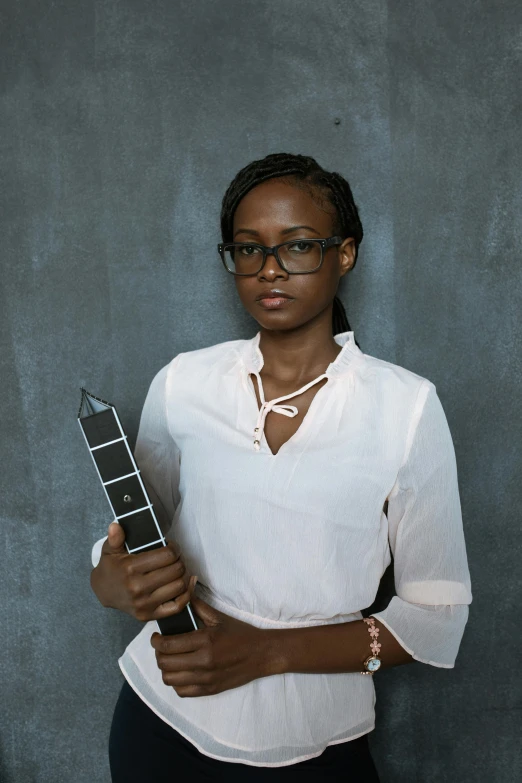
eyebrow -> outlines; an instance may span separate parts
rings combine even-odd
[[[304,225],[295,226],[282,230],[281,233],[283,235],[289,234],[297,230],[302,229],[306,229],[313,232],[318,235],[321,234],[317,230],[309,226]],[[234,235],[234,239],[239,233],[245,233],[256,236],[260,236],[259,232],[251,229],[246,229],[241,228],[236,231]]]

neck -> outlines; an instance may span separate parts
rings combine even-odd
[[[334,361],[343,348],[335,342],[330,325],[327,330],[324,324],[307,330],[298,329],[289,331],[260,330],[259,348],[263,356],[264,361],[261,373],[263,377],[271,377],[281,382],[296,385],[301,385],[323,373],[330,363]]]

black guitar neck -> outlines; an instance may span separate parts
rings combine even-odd
[[[167,545],[138,468],[116,410],[115,406],[89,393],[83,387],[78,419],[97,472],[113,514],[125,532],[125,545],[130,555]],[[160,632],[166,635],[190,632],[199,628],[189,603],[180,613],[157,621]]]

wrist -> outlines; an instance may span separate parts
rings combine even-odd
[[[287,664],[282,643],[282,632],[278,630],[266,629],[263,631],[264,635],[263,655],[264,669],[264,676],[270,676],[278,674],[284,674],[287,670]]]
[[[96,597],[100,603],[104,608],[110,608],[110,603],[108,603],[107,599],[104,593],[102,584],[100,583],[101,569],[97,566],[91,570],[90,577],[90,582],[91,588]]]

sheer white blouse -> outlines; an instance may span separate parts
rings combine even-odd
[[[263,365],[259,331],[253,338],[230,341],[179,354],[154,377],[143,407],[135,453],[143,478],[160,500],[172,524],[168,535],[179,543],[188,572],[199,576],[195,594],[217,609],[260,628],[275,629],[351,622],[373,603],[381,577],[394,556],[395,594],[385,610],[373,614],[416,660],[436,667],[453,668],[468,617],[472,596],[461,513],[454,448],[445,414],[432,382],[404,368],[362,353],[351,331],[334,335],[342,350],[319,378],[329,378],[316,394],[298,431],[273,455],[264,436],[264,409],[295,416],[288,400],[305,389],[267,403],[259,410],[250,372],[258,375]],[[282,766],[320,755],[327,745],[349,741],[375,728],[375,690],[373,677],[354,673],[290,673],[261,678],[240,687],[210,696],[183,698],[163,682],[150,639],[158,624],[148,621],[118,661],[125,678],[151,709],[205,754],[220,760],[260,766]],[[104,537],[92,548],[93,567],[98,563]]]

